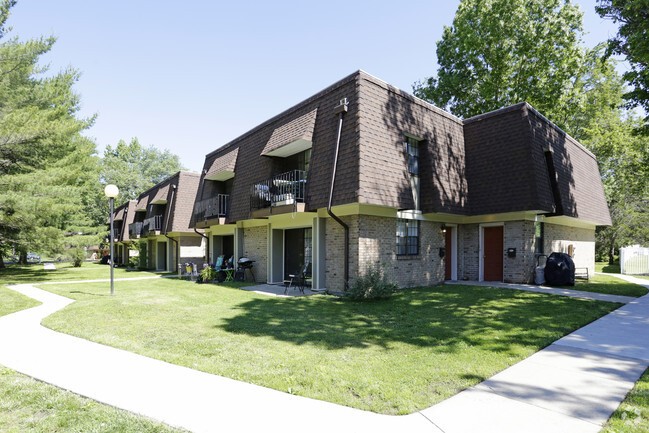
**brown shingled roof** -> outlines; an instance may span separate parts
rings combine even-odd
[[[272,134],[261,154],[267,156],[289,156],[296,153],[311,147],[316,117],[318,109],[316,108],[274,129]]]
[[[218,157],[213,160],[205,175],[206,179],[219,181],[226,180],[233,177],[239,151],[239,147],[237,147]]]

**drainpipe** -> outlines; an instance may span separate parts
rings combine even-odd
[[[344,228],[344,291],[347,291],[349,280],[349,226],[345,223],[337,216],[331,210],[336,174],[337,165],[344,113],[346,113],[348,108],[348,102],[345,97],[334,110],[334,114],[338,114],[338,127],[332,175],[327,210],[328,214],[339,224]]]
[[[169,222],[169,218],[171,214],[172,203],[174,202],[176,193],[177,185],[171,185],[171,192],[172,196],[168,203],[167,215],[165,221],[165,225],[164,236],[174,242],[175,242],[176,246],[175,269],[178,270],[179,260],[179,242],[175,239],[172,238],[167,235]]]
[[[205,235],[202,233],[198,232],[196,228],[194,226],[194,232],[206,239],[206,253],[205,258],[206,256],[206,261],[209,265],[210,261],[209,259],[210,257],[210,252],[209,237]]]

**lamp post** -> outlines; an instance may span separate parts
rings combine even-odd
[[[104,192],[106,196],[110,199],[110,279],[111,297],[114,292],[113,263],[114,265],[114,235],[113,237],[114,230],[113,226],[114,222],[114,198],[119,194],[119,190],[117,186],[112,184],[108,184],[105,188]]]

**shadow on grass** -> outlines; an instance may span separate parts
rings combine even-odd
[[[436,346],[443,351],[453,352],[467,346],[477,346],[499,352],[508,352],[516,345],[544,347],[564,335],[586,324],[619,306],[610,304],[539,294],[525,293],[511,290],[468,286],[437,286],[400,291],[388,300],[376,302],[352,303],[322,297],[282,299],[272,298],[258,298],[239,305],[240,314],[225,320],[225,324],[218,326],[228,332],[256,336],[266,336],[300,345],[310,344],[332,350],[350,347],[359,348],[377,346],[389,349],[392,343],[405,343],[421,347]]]

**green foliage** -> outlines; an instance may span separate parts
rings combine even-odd
[[[601,17],[611,19],[620,25],[618,33],[615,37],[609,40],[609,53],[623,55],[632,67],[624,73],[624,79],[632,86],[631,90],[624,95],[630,106],[638,106],[644,109],[645,113],[649,113],[649,72],[646,68],[649,64],[649,5],[646,0],[598,0],[598,5],[595,9]],[[637,129],[645,135],[649,135],[649,115]]]
[[[217,272],[214,268],[210,266],[206,266],[201,270],[200,277],[202,282],[214,281],[217,277]]]
[[[397,285],[389,281],[385,276],[380,264],[375,264],[369,266],[365,273],[357,278],[344,294],[344,298],[349,300],[356,301],[387,299],[397,290]]]
[[[584,53],[580,46],[582,30],[581,11],[568,0],[564,3],[559,0],[542,0],[531,2],[524,0],[463,0],[459,6],[452,26],[444,28],[442,39],[437,44],[437,55],[439,66],[437,75],[414,85],[415,95],[450,111],[458,116],[466,118],[520,102],[527,101],[562,127],[560,119],[566,119],[570,115],[565,111],[580,95],[574,84],[574,78],[584,62]]]
[[[85,250],[82,248],[73,248],[68,253],[72,261],[74,267],[81,267],[82,263],[85,261],[86,255]]]
[[[38,65],[39,58],[50,51],[55,41],[52,37],[21,42],[16,38],[8,38],[5,24],[14,1],[0,1],[0,253],[14,250],[21,255],[29,251],[60,253],[65,246],[82,246],[97,242],[98,232],[95,222],[88,212],[98,190],[97,165],[94,143],[79,134],[95,120],[78,118],[79,98],[72,88],[80,75],[73,68],[47,75],[48,69]]]
[[[135,199],[143,192],[175,173],[184,169],[177,155],[172,154],[167,150],[161,151],[153,147],[142,147],[137,138],[133,138],[129,144],[121,139],[115,147],[107,146],[101,161],[101,181],[105,184],[116,184],[120,191],[119,200],[124,201]]]

